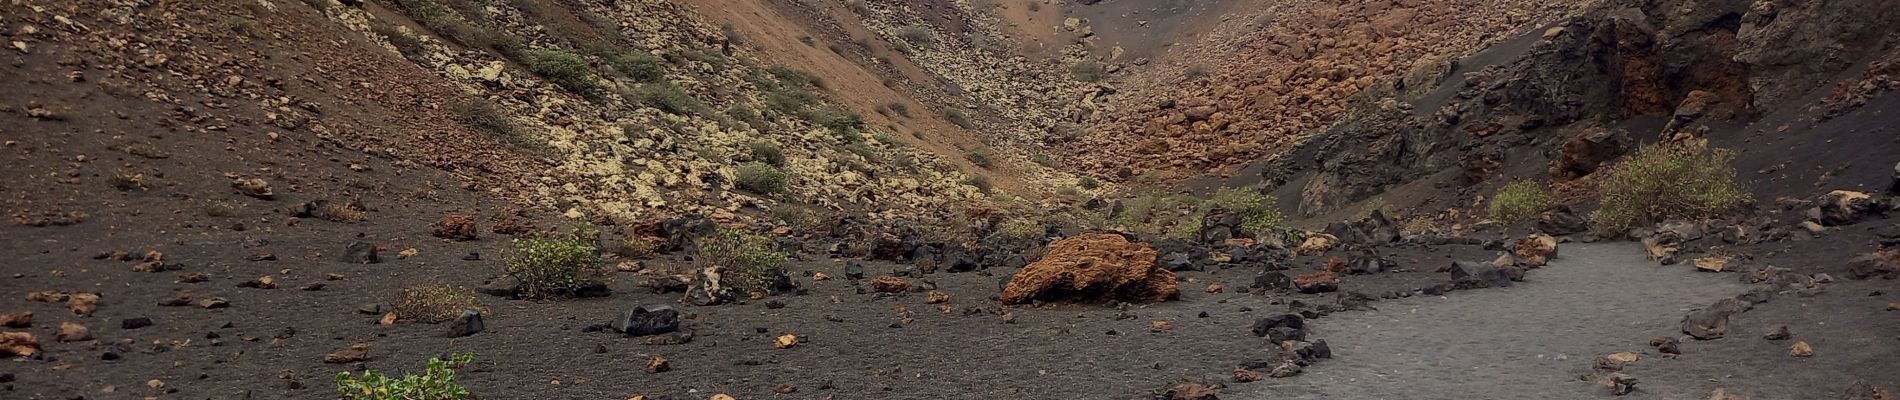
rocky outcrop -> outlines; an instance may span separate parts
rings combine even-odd
[[[1157,252],[1151,247],[1117,234],[1098,233],[1075,236],[1051,243],[1042,258],[1028,265],[1011,278],[999,298],[1004,304],[1018,304],[1038,300],[1048,301],[1063,300],[1088,301],[1114,300],[1133,301],[1158,301],[1174,299],[1179,295],[1175,274],[1157,264]]]

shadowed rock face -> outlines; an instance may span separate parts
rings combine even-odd
[[[1657,2],[1615,1],[1518,40],[1528,43],[1520,48],[1501,44],[1489,58],[1497,64],[1462,65],[1436,91],[1418,96],[1397,95],[1360,104],[1358,111],[1325,133],[1270,162],[1262,177],[1269,182],[1291,182],[1303,175],[1310,177],[1300,189],[1299,211],[1307,216],[1328,212],[1407,182],[1441,172],[1457,172],[1449,184],[1472,185],[1505,167],[1525,160],[1509,160],[1513,149],[1539,146],[1553,151],[1575,141],[1578,149],[1566,152],[1551,169],[1555,179],[1566,179],[1590,169],[1585,165],[1598,154],[1615,155],[1636,141],[1701,135],[1711,124],[1786,105],[1794,94],[1816,90],[1817,79],[1789,79],[1790,75],[1831,76],[1888,55],[1842,48],[1880,48],[1877,42],[1900,27],[1870,22],[1900,14],[1900,3],[1858,0],[1841,2],[1790,4],[1774,1],[1678,0]],[[1601,128],[1645,117],[1662,119],[1662,132],[1633,132],[1629,140],[1604,140]]]
[[[1059,300],[1092,301],[1114,300],[1135,301],[1161,301],[1177,298],[1179,294],[1175,274],[1156,264],[1157,252],[1145,243],[1133,242],[1118,234],[1086,234],[1051,243],[1045,256],[1015,274],[1003,291],[1000,298],[1005,304],[1018,304],[1036,300],[1052,301]]]

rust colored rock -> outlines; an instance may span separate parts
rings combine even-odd
[[[891,276],[882,276],[873,280],[873,289],[878,292],[885,293],[901,293],[908,289],[910,285],[908,281],[902,278]]]
[[[455,240],[473,240],[478,238],[479,229],[474,218],[467,215],[455,214],[446,216],[437,222],[433,235],[437,237]]]
[[[1174,273],[1156,264],[1157,252],[1147,244],[1131,241],[1118,234],[1084,234],[1051,243],[1043,257],[1024,268],[1011,279],[999,297],[1004,304],[1019,304],[1037,300],[1064,300],[1097,301],[1113,299],[1128,301],[1162,301],[1178,298],[1179,290]]]
[[[33,314],[31,311],[18,311],[2,314],[0,314],[0,326],[11,328],[26,328],[32,326]]]
[[[1526,265],[1535,267],[1547,265],[1549,259],[1557,256],[1558,241],[1552,236],[1541,234],[1534,234],[1519,241],[1513,246],[1512,255],[1518,258]]]
[[[39,353],[40,349],[40,344],[35,336],[27,332],[5,332],[0,334],[0,354],[12,356],[29,357]]]
[[[1300,275],[1294,278],[1295,287],[1302,293],[1315,293],[1332,292],[1337,290],[1339,285],[1337,277],[1333,272],[1327,271],[1321,271],[1312,273]]]

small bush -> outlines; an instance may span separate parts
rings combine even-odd
[[[568,235],[547,235],[526,239],[515,239],[516,254],[508,261],[506,272],[521,282],[519,296],[527,298],[548,298],[570,296],[578,290],[593,284],[607,272],[607,265],[595,250],[595,230],[589,226],[581,225]]]
[[[458,318],[463,310],[472,310],[483,314],[487,310],[480,305],[473,291],[467,288],[445,284],[413,286],[403,289],[393,310],[398,319],[427,323],[438,323]]]
[[[772,142],[763,140],[757,140],[749,143],[749,148],[753,162],[754,161],[765,163],[775,167],[782,167],[785,162],[785,157],[781,148],[776,144]]]
[[[1164,236],[1170,239],[1185,241],[1194,241],[1198,239],[1202,226],[1202,221],[1197,218],[1184,218],[1173,225],[1165,232]]]
[[[844,109],[832,107],[826,107],[822,109],[805,112],[800,116],[813,123],[825,127],[849,142],[853,142],[863,139],[855,134],[865,125],[861,115]]]
[[[927,48],[932,47],[935,43],[935,38],[934,33],[927,27],[920,25],[911,25],[898,29],[897,36],[914,46],[921,48]]]
[[[1222,187],[1202,206],[1207,207],[1218,206],[1229,212],[1236,213],[1242,217],[1242,228],[1248,232],[1257,234],[1281,227],[1284,222],[1284,215],[1274,206],[1275,198],[1261,193],[1258,186],[1247,186],[1245,187]]]
[[[818,96],[802,87],[793,87],[787,86],[773,89],[765,93],[765,104],[768,109],[783,115],[801,115],[806,108],[818,102]]]
[[[745,104],[734,104],[728,108],[726,115],[734,120],[745,123],[749,126],[756,129],[761,128],[764,122],[763,117],[757,109]]]
[[[844,3],[847,9],[860,16],[869,17],[872,11],[870,7],[862,0],[849,0]]]
[[[987,176],[979,175],[972,175],[963,180],[963,185],[971,186],[984,193],[988,193],[993,190],[993,185]]]
[[[643,104],[672,114],[689,115],[699,114],[705,106],[692,96],[676,85],[669,82],[659,82],[642,85],[635,90],[635,97]]]
[[[357,202],[324,201],[319,200],[311,214],[318,218],[334,222],[348,222],[361,221],[367,219],[367,209]]]
[[[589,92],[597,88],[599,84],[593,70],[581,56],[571,53],[555,50],[548,50],[529,53],[530,59],[529,66],[532,71],[548,79],[552,82],[572,92],[579,93]]]
[[[226,26],[235,33],[254,38],[266,38],[266,33],[257,21],[246,17],[238,16],[229,16],[225,22]]]
[[[151,184],[144,174],[129,170],[120,170],[113,173],[110,179],[111,186],[121,191],[144,190],[150,188]]]
[[[1051,168],[1055,168],[1059,166],[1054,159],[1045,153],[1036,153],[1030,156],[1030,160],[1034,163],[1041,166]]]
[[[502,110],[491,103],[483,100],[468,100],[451,106],[450,111],[454,114],[457,121],[502,143],[519,150],[540,151],[545,149],[547,145],[545,139],[529,135],[518,128],[510,118],[502,114]]]
[[[771,238],[739,229],[725,229],[700,244],[699,261],[709,266],[723,266],[738,277],[737,288],[746,291],[776,292],[788,288],[790,283],[784,264],[789,260],[787,254],[778,250],[776,242]]]
[[[1488,214],[1491,219],[1507,223],[1514,223],[1530,219],[1535,217],[1552,204],[1553,199],[1542,184],[1527,179],[1514,181],[1499,189],[1492,198],[1488,206]]]
[[[907,118],[911,117],[910,111],[907,104],[900,102],[893,102],[888,104],[886,108],[891,110],[901,116]]]
[[[953,109],[946,109],[944,113],[945,120],[965,129],[974,129],[974,124],[962,110],[951,108]]]
[[[744,165],[739,168],[735,181],[736,186],[744,190],[763,195],[776,195],[787,191],[788,187],[789,176],[778,168],[766,163],[755,161]]]
[[[375,371],[365,371],[360,377],[348,372],[340,372],[335,378],[338,392],[345,397],[356,400],[454,400],[467,399],[472,397],[467,389],[455,382],[456,370],[470,363],[473,358],[473,353],[458,353],[446,360],[435,358],[429,360],[423,375],[406,374],[401,378],[394,378]]]
[[[978,148],[970,150],[966,153],[966,158],[974,164],[983,168],[992,168],[995,163],[994,157],[987,148]]]
[[[1101,63],[1093,61],[1082,61],[1070,66],[1070,73],[1074,79],[1085,82],[1098,82],[1107,76],[1107,70],[1105,65]]]
[[[1709,149],[1702,143],[1664,143],[1645,146],[1627,159],[1611,167],[1603,176],[1599,184],[1601,207],[1591,215],[1594,228],[1600,233],[1621,233],[1637,227],[1673,219],[1698,219],[1718,216],[1750,200],[1750,195],[1737,179],[1737,172],[1728,165],[1734,154],[1727,150]]]
[[[997,226],[997,232],[1009,238],[1018,239],[1025,239],[1040,238],[1046,234],[1046,229],[1043,224],[1035,220],[1027,218],[1013,218],[1004,221]]]
[[[215,217],[229,217],[235,215],[244,208],[244,204],[239,202],[226,200],[212,200],[205,203],[203,206],[204,213],[208,216]]]
[[[1101,182],[1096,178],[1088,176],[1084,176],[1078,179],[1078,186],[1083,189],[1092,190],[1101,187]]]
[[[632,235],[615,240],[610,241],[608,251],[621,257],[635,259],[648,258],[658,253],[658,244],[654,238],[636,235]]]
[[[636,81],[644,83],[658,82],[665,77],[665,71],[660,58],[644,53],[628,53],[607,58],[606,63],[617,71]]]
[[[895,136],[885,132],[878,132],[872,135],[873,140],[884,145],[892,147],[903,147],[905,144]]]

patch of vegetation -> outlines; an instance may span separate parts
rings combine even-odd
[[[705,107],[700,101],[678,86],[670,82],[659,82],[642,85],[634,90],[633,96],[643,104],[672,114],[689,115],[696,115],[701,114]]]
[[[878,132],[872,135],[873,140],[886,146],[897,148],[905,147],[905,143],[901,141],[889,133],[885,132]]]
[[[928,48],[934,46],[935,42],[935,34],[928,27],[920,25],[909,25],[898,29],[897,34],[898,37],[916,47],[923,48]]]
[[[746,123],[747,125],[756,129],[763,127],[763,116],[760,111],[744,103],[741,103],[732,105],[728,108],[726,113],[728,117],[740,122]]]
[[[406,374],[399,379],[376,371],[364,371],[360,377],[346,371],[338,373],[335,379],[338,393],[353,400],[457,400],[471,398],[469,390],[455,382],[456,370],[472,363],[473,353],[458,353],[445,360],[437,358],[429,359],[423,375]]]
[[[870,16],[872,12],[871,8],[862,0],[849,0],[845,2],[845,7],[850,11],[862,17]]]
[[[473,99],[451,105],[450,110],[458,121],[475,130],[486,134],[496,140],[519,150],[536,151],[546,151],[547,143],[545,139],[530,135],[518,128],[511,119],[503,115],[500,108],[484,100]]]
[[[771,238],[740,229],[724,229],[699,244],[699,261],[707,265],[723,266],[738,278],[738,287],[745,291],[775,292],[789,287],[790,282],[784,265],[789,259],[787,254],[779,250],[776,242]]]
[[[1243,229],[1249,232],[1258,234],[1281,228],[1284,223],[1284,216],[1274,205],[1275,199],[1260,192],[1259,185],[1239,187],[1225,187],[1218,189],[1215,193],[1202,207],[1218,206],[1227,211],[1241,216]]]
[[[1193,241],[1199,238],[1200,231],[1203,225],[1199,218],[1185,218],[1176,223],[1167,230],[1163,236],[1171,239],[1183,241]]]
[[[358,202],[325,201],[321,201],[310,214],[318,218],[334,222],[350,222],[367,220],[367,211]]]
[[[1353,216],[1353,220],[1363,220],[1369,218],[1375,211],[1379,212],[1388,219],[1397,217],[1397,210],[1381,198],[1375,198],[1366,202]]]
[[[1089,176],[1085,176],[1078,178],[1077,185],[1083,189],[1092,190],[1101,187],[1101,182],[1096,178]]]
[[[469,48],[482,49],[492,49],[511,59],[523,62],[525,46],[519,38],[470,21],[486,21],[488,16],[485,8],[487,1],[478,0],[474,1],[459,0],[455,1],[452,8],[434,0],[395,0],[399,8],[429,30],[451,41]],[[469,20],[458,17],[458,12]]]
[[[608,251],[623,258],[638,259],[648,258],[656,254],[658,250],[658,244],[654,239],[642,236],[632,235],[610,241]]]
[[[871,162],[880,162],[881,158],[877,152],[864,142],[854,142],[843,146],[846,151],[859,156]]]
[[[826,107],[821,109],[807,110],[800,114],[801,117],[815,124],[825,127],[848,142],[855,142],[863,139],[858,134],[859,130],[865,125],[861,115],[841,108],[833,107]]]
[[[782,167],[785,162],[785,157],[781,148],[775,143],[764,140],[755,140],[748,144],[752,160],[777,167]]]
[[[738,170],[735,179],[735,184],[738,188],[762,195],[776,195],[786,192],[789,187],[789,175],[773,165],[755,161],[741,166]]]
[[[593,284],[608,272],[608,265],[595,250],[596,230],[589,225],[576,225],[568,235],[542,235],[531,238],[514,240],[516,252],[507,262],[506,273],[520,281],[520,297],[538,299],[571,296],[578,290]]]
[[[244,204],[240,202],[225,200],[209,200],[203,206],[203,211],[207,216],[216,217],[229,217],[235,215],[244,208]]]
[[[1525,179],[1511,182],[1498,190],[1490,200],[1487,211],[1491,219],[1507,223],[1514,223],[1524,221],[1535,217],[1551,205],[1554,200],[1543,185],[1533,180]]]
[[[910,118],[911,116],[908,105],[902,102],[892,102],[887,105],[886,108],[906,118]]]
[[[809,47],[816,47],[815,39],[810,36],[800,36],[798,39],[801,43],[806,45]]]
[[[1012,218],[1004,221],[997,226],[997,233],[1009,238],[1018,239],[1029,239],[1043,237],[1046,233],[1046,228],[1042,223],[1033,219],[1025,218]]]
[[[965,129],[974,129],[974,124],[965,113],[961,110],[953,108],[949,108],[944,111],[944,118],[953,124]]]
[[[912,56],[916,55],[916,50],[909,43],[902,41],[889,41],[887,47],[892,51],[907,56]]]
[[[1750,200],[1752,195],[1737,180],[1737,173],[1728,163],[1734,157],[1731,151],[1708,148],[1702,143],[1664,143],[1646,146],[1605,172],[1599,183],[1601,197],[1600,208],[1592,214],[1593,227],[1600,233],[1616,234],[1638,227],[1674,219],[1700,219],[1718,216]]]
[[[730,61],[724,54],[715,50],[687,50],[667,55],[669,59],[680,60],[703,63],[708,65],[715,69],[722,69],[726,67]]]
[[[246,17],[233,15],[227,18],[225,22],[226,27],[234,32],[244,36],[255,38],[265,38],[266,34],[262,28],[256,20]]]
[[[1054,168],[1058,167],[1058,165],[1054,159],[1045,153],[1035,153],[1030,156],[1030,160],[1034,163],[1043,167]]]
[[[984,193],[990,193],[993,189],[993,185],[987,176],[979,175],[971,175],[964,179],[962,183],[965,185],[973,187]]]
[[[401,55],[410,60],[423,60],[426,56],[426,48],[419,39],[413,35],[398,28],[394,25],[380,20],[371,20],[370,27],[373,33],[384,37]]]
[[[564,51],[552,50],[531,52],[529,66],[531,71],[548,79],[559,86],[574,93],[584,94],[593,91],[599,87],[598,79],[585,59],[578,55]]]
[[[604,61],[615,70],[638,82],[647,83],[657,82],[665,78],[665,71],[663,65],[663,61],[659,58],[650,54],[642,53],[627,53],[608,57]]]
[[[486,314],[486,309],[480,305],[474,292],[468,288],[446,284],[432,284],[403,288],[393,309],[398,319],[427,323],[438,323],[458,318],[465,309]]]
[[[1074,79],[1085,82],[1098,82],[1105,78],[1107,74],[1107,67],[1103,64],[1099,62],[1089,60],[1075,63],[1071,65],[1069,71]]]
[[[966,157],[969,161],[978,166],[984,168],[991,168],[996,164],[993,156],[988,148],[977,148],[969,150],[966,154]]]
[[[772,208],[769,213],[773,218],[796,230],[803,230],[818,226],[822,222],[819,218],[817,214],[808,208],[801,206],[787,205]]]

